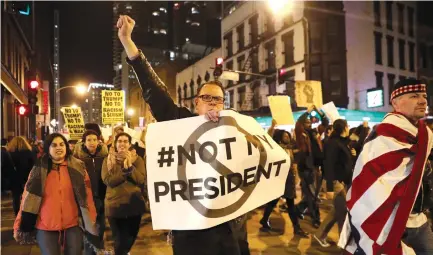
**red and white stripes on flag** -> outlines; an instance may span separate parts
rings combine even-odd
[[[393,255],[406,254],[415,254],[413,250],[402,243],[401,239],[410,213],[412,209],[419,190],[426,161],[433,145],[433,134],[421,120],[416,127],[400,114],[392,113],[386,116],[367,141],[356,163],[352,180],[352,185],[347,194],[347,206],[348,212],[338,245],[346,250],[347,254],[365,254],[369,255],[386,254]]]

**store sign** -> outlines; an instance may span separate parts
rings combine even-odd
[[[371,89],[367,90],[367,107],[369,108],[380,107],[384,106],[384,96],[383,89],[381,88],[374,88],[376,89]]]

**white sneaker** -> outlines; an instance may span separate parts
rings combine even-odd
[[[320,240],[322,239],[320,239],[314,234],[313,236],[315,239],[321,246],[325,248],[330,247],[330,244],[325,240],[327,239]]]

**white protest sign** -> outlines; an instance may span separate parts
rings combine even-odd
[[[278,125],[294,125],[295,123],[290,103],[290,98],[287,96],[268,96],[269,106],[272,114],[272,118],[276,121]]]
[[[101,130],[102,136],[106,142],[109,139],[112,134],[112,128],[110,127],[102,127],[100,128]]]
[[[330,119],[331,123],[335,121],[336,120],[341,118],[337,109],[334,103],[332,101],[326,104],[321,107],[322,111],[326,114],[329,119]]]
[[[285,188],[285,183],[290,167],[290,158],[282,148],[278,145],[272,139],[252,117],[242,115],[231,110],[221,112],[219,122],[207,121],[204,116],[155,123],[148,126],[146,138],[147,156],[148,191],[151,208],[153,229],[190,230],[206,229],[226,222],[242,215],[264,204],[281,196]]]
[[[128,127],[125,127],[124,130],[124,132],[129,134],[130,135],[132,139],[132,143],[135,144],[135,142],[137,142],[141,140],[141,136],[142,132],[140,131],[135,130]]]

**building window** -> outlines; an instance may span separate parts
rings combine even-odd
[[[429,46],[428,52],[430,60],[430,68],[432,68],[433,70],[433,46]]]
[[[238,39],[237,44],[238,42],[238,51],[241,51],[244,47],[245,46],[244,43],[244,37],[245,39],[244,30],[244,25],[243,24],[239,26],[238,26],[236,30],[237,30]]]
[[[310,39],[311,45],[310,45],[312,54],[313,53],[319,53],[321,50],[321,27],[319,22],[311,22],[310,27]]]
[[[382,34],[378,32],[374,32],[375,42],[375,46],[376,64],[382,65],[382,41],[381,43],[382,38]]]
[[[237,58],[238,66],[238,70],[245,71],[247,70],[244,70],[245,59],[245,55],[243,55]],[[242,82],[245,80],[245,74],[239,74],[239,81]]]
[[[233,61],[230,61],[226,63],[226,69],[231,70],[233,70]],[[228,81],[228,86],[232,86],[233,85],[233,81],[229,80],[231,81]]]
[[[275,55],[275,40],[273,40],[265,44],[265,48],[267,53],[267,57],[265,60],[267,64],[267,70],[271,70],[276,68],[275,61],[276,60]]]
[[[229,91],[229,96],[230,96],[229,100],[230,104],[230,108],[234,108],[234,90],[230,90],[232,91]]]
[[[428,60],[427,51],[427,47],[425,43],[421,43],[419,44],[420,50],[420,55],[419,53],[420,61],[420,67],[423,68],[427,68],[427,58]]]
[[[194,90],[194,85],[195,85],[193,80],[191,78],[190,85],[190,95],[192,99],[194,96],[195,91]]]
[[[275,32],[275,25],[273,19],[274,21],[273,15],[268,14],[267,16],[266,14],[266,31],[268,34],[269,35]]]
[[[318,81],[322,80],[321,71],[321,65],[313,65],[311,68],[311,72],[310,76],[311,80],[315,80]]]
[[[394,67],[394,37],[390,36],[387,36],[387,54],[388,66],[390,67]]]
[[[254,73],[258,73],[259,71],[259,62],[258,53],[258,49],[256,48],[257,49],[253,49],[250,54],[254,54],[252,56],[252,64],[251,62],[252,72]]]
[[[291,31],[282,36],[282,38],[284,46],[284,52],[283,52],[285,60],[285,66],[288,67],[293,65],[295,61],[294,60],[294,33],[295,32]]]
[[[401,39],[399,39],[399,65],[400,69],[404,70],[405,68],[405,41]]]
[[[409,70],[413,72],[415,71],[415,44],[412,42],[407,43],[409,44]]]
[[[387,29],[392,30],[393,30],[393,28],[392,21],[393,23],[392,14],[392,2],[386,2],[386,11],[387,25]]]
[[[178,91],[178,105],[181,106],[181,95],[182,97],[181,92],[181,86],[179,86],[178,89],[177,93]]]
[[[237,109],[240,110],[241,110],[243,102],[244,102],[245,98],[245,86],[241,86],[243,87],[238,88],[238,97],[239,101],[238,102],[237,101],[238,105]]]
[[[374,6],[374,10],[375,26],[376,26],[380,27],[381,25],[381,2],[377,1],[375,1],[373,2]]]
[[[376,87],[378,88],[382,88],[383,86],[383,72],[379,72],[377,71],[375,72],[376,82]]]
[[[292,25],[294,23],[293,19],[293,15],[291,14],[289,14],[285,16],[283,21],[283,25],[284,27],[288,27]]]
[[[228,34],[224,36],[224,39],[226,47],[227,57],[229,57],[233,55],[233,35],[231,31],[229,34],[228,32]]]
[[[183,87],[184,91],[184,95],[183,98],[186,99],[187,97],[187,85],[185,82]]]
[[[329,76],[331,88],[331,95],[336,96],[341,95],[341,69],[340,65],[336,64],[331,64],[329,67]]]
[[[408,26],[409,36],[414,37],[414,9],[411,7],[406,8],[408,9]]]
[[[255,15],[255,16],[250,19],[249,18],[250,32],[250,43],[254,44],[253,45],[257,43],[258,39],[258,15]]]
[[[398,29],[399,33],[405,34],[404,33],[404,5],[403,5],[399,3],[397,3],[398,11]]]
[[[390,101],[392,91],[395,83],[395,75],[393,74],[387,74],[388,78],[388,91],[389,105],[391,105],[391,99]]]
[[[328,49],[331,53],[332,52],[338,51],[339,48],[338,47],[339,45],[338,40],[339,42],[338,33],[339,24],[335,18],[329,18],[327,24],[327,43]]]

